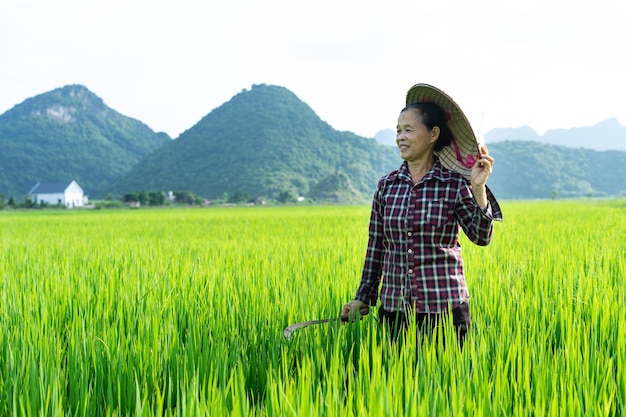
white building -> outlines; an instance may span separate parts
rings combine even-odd
[[[39,182],[27,193],[32,196],[33,203],[36,204],[46,203],[50,205],[63,205],[68,208],[81,207],[88,203],[88,198],[84,194],[83,189],[74,181],[69,182],[57,182],[43,183]]]

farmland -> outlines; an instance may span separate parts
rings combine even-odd
[[[337,316],[342,305],[352,298],[359,281],[367,238],[369,207],[242,207],[195,209],[0,212],[0,415],[257,415],[261,416],[458,415],[500,416],[553,415],[617,416],[626,414],[626,201],[581,201],[504,202],[504,223],[496,223],[492,245],[477,248],[462,237],[467,279],[471,295],[472,327],[462,353],[428,341],[417,343],[413,324],[403,344],[391,344],[372,313],[355,325],[332,323],[300,329],[288,341],[283,337],[283,327],[296,322]]]

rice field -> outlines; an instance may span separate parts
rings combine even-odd
[[[391,343],[373,313],[360,322],[344,326],[336,322],[298,329],[288,341],[282,334],[287,325],[302,321],[338,316],[341,306],[352,298],[359,281],[367,239],[369,207],[250,207],[193,209],[0,212],[0,416],[78,416],[364,416],[448,416],[622,416],[626,414],[626,201],[578,201],[503,202],[505,223],[496,223],[492,245],[482,248],[462,240],[471,301],[472,327],[462,352],[417,336],[413,322],[403,343]]]

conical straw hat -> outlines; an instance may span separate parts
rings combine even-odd
[[[476,160],[480,158],[479,143],[468,120],[459,106],[451,97],[441,90],[433,86],[426,84],[416,84],[408,91],[406,99],[406,105],[417,103],[430,103],[438,105],[446,114],[447,124],[451,131],[453,136],[452,143],[435,152],[443,165],[447,168],[458,172],[468,179],[470,178],[471,169]]]

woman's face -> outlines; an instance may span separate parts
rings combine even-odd
[[[400,156],[405,160],[409,162],[420,159],[433,153],[434,146],[439,134],[439,130],[437,126],[430,130],[422,123],[421,117],[416,109],[409,109],[400,113],[398,120],[396,142],[400,151]]]

